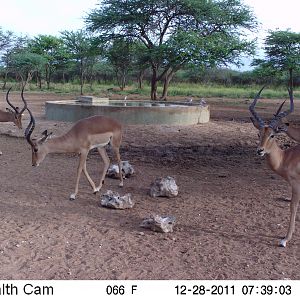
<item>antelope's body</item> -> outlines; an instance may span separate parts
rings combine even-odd
[[[79,153],[80,155],[75,187],[75,191],[70,196],[71,201],[75,199],[78,192],[78,187],[81,174],[83,172],[88,180],[92,188],[94,193],[99,192],[103,184],[106,173],[110,163],[108,156],[104,147],[110,143],[114,151],[115,151],[119,166],[120,186],[123,186],[123,180],[120,155],[119,150],[122,138],[122,125],[114,119],[103,116],[94,116],[83,119],[74,124],[70,130],[61,136],[50,139],[51,134],[44,131],[41,138],[37,140],[32,140],[30,137],[35,127],[35,121],[30,110],[27,109],[31,117],[31,120],[25,132],[26,138],[32,149],[32,165],[37,166],[43,161],[47,154],[52,153]],[[86,166],[86,161],[88,153],[92,148],[97,148],[98,151],[104,162],[104,166],[99,185],[96,188],[96,186],[88,173]]]
[[[104,147],[111,141],[113,147],[120,147],[122,135],[122,125],[113,119],[103,116],[93,116],[78,121],[70,130],[61,136],[48,139],[42,139],[42,142],[37,142],[39,148],[37,152],[33,151],[33,157],[32,161],[34,166],[38,165],[48,153],[76,153],[81,154],[94,148]],[[46,140],[48,142],[43,143]]]
[[[262,90],[262,88],[249,108],[253,118],[251,118],[254,125],[259,131],[259,143],[257,150],[258,155],[262,156],[266,155],[268,164],[273,171],[285,179],[290,185],[292,189],[292,194],[290,206],[290,218],[288,230],[285,238],[280,241],[281,246],[285,247],[288,241],[290,241],[295,228],[295,220],[300,198],[300,145],[295,146],[285,150],[282,150],[278,145],[276,141],[275,136],[278,132],[283,131],[278,129],[282,118],[286,116],[293,111],[294,107],[293,100],[293,95],[291,90],[289,90],[290,98],[290,109],[280,113],[278,110],[273,119],[267,125],[263,120],[255,111],[254,108]]]
[[[18,107],[16,107],[10,102],[8,98],[11,88],[7,91],[6,98],[6,100],[9,105],[12,109],[7,108],[6,111],[0,110],[0,122],[11,122],[16,125],[19,129],[22,129],[22,115],[25,110],[27,107],[27,105],[25,101],[24,100],[23,96],[24,86],[21,93],[21,97],[24,103],[24,106],[21,111],[20,111]],[[0,156],[2,154],[1,150],[0,152]]]

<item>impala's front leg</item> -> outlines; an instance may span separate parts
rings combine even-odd
[[[291,239],[295,228],[295,223],[296,215],[300,197],[300,191],[297,190],[293,188],[292,191],[292,196],[290,204],[290,219],[288,231],[286,237],[282,240],[280,242],[280,246],[285,247],[286,247],[286,243]]]
[[[83,167],[83,171],[85,175],[93,190],[94,195],[97,191],[98,191],[95,185],[95,184],[89,175],[87,169],[86,164],[86,160]]]
[[[84,167],[84,165],[86,162],[88,151],[83,151],[82,153],[81,151],[79,163],[77,170],[77,175],[75,187],[75,191],[74,193],[70,195],[70,200],[75,200],[76,196],[78,192],[79,181],[80,179],[81,173]]]

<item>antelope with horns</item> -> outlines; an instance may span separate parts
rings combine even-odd
[[[295,220],[300,197],[300,145],[295,146],[285,150],[282,150],[278,145],[274,137],[278,132],[278,126],[282,118],[294,111],[293,92],[289,89],[290,107],[287,111],[279,112],[280,108],[268,124],[267,125],[255,110],[255,106],[263,88],[257,94],[249,108],[252,115],[251,119],[254,125],[259,131],[259,144],[257,148],[257,154],[261,156],[266,155],[268,164],[273,171],[285,179],[290,185],[292,189],[292,195],[290,205],[290,217],[288,229],[286,236],[280,242],[280,246],[285,247],[287,243],[291,240],[295,227]]]
[[[22,117],[23,113],[27,107],[27,104],[23,97],[24,87],[23,88],[21,94],[22,101],[24,102],[24,107],[20,110],[11,103],[8,98],[11,88],[10,87],[6,94],[6,100],[8,104],[12,109],[8,108],[6,108],[6,111],[4,111],[0,110],[0,122],[11,122],[15,124],[19,129],[22,129]],[[1,154],[2,154],[1,150],[0,153]]]
[[[35,120],[30,110],[27,108],[30,115],[30,122],[25,131],[25,136],[32,149],[32,166],[38,166],[44,159],[48,153],[76,153],[80,154],[79,164],[77,170],[77,174],[75,187],[75,191],[70,196],[70,200],[74,200],[78,192],[78,187],[81,174],[83,172],[92,188],[94,193],[97,193],[102,187],[106,173],[110,163],[107,153],[104,147],[111,142],[112,147],[115,152],[118,162],[119,168],[120,182],[119,186],[123,186],[123,180],[120,155],[119,150],[122,137],[122,127],[120,123],[113,119],[103,116],[94,116],[83,119],[74,124],[68,132],[60,136],[49,139],[52,133],[48,133],[46,129],[38,140],[31,139],[31,135],[35,127]],[[96,147],[104,162],[104,167],[99,184],[97,188],[87,171],[86,161],[89,151]]]

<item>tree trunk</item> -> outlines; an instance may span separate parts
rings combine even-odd
[[[7,76],[8,72],[5,72],[4,80],[2,88],[2,90],[5,90],[7,81]]]
[[[83,61],[81,58],[80,63],[80,95],[83,95],[83,80],[84,82],[83,78],[83,74],[84,76],[83,71]]]
[[[293,88],[293,70],[291,67],[289,70],[289,87],[291,90],[292,92]]]
[[[169,84],[175,73],[176,72],[172,70],[170,73],[166,74],[164,81],[162,96],[161,96],[160,100],[165,101],[167,100],[167,96]]]
[[[151,88],[151,100],[157,100],[157,88],[158,84],[157,77],[157,68],[156,66],[152,66],[152,71]]]
[[[141,89],[142,89],[143,79],[145,71],[146,70],[142,70],[139,72],[138,79],[138,88]]]

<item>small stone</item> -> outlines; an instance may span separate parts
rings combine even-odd
[[[151,215],[150,218],[144,219],[140,225],[141,227],[150,229],[151,230],[157,232],[167,233],[168,232],[173,232],[173,227],[175,224],[176,219],[172,216],[167,216]]]
[[[178,187],[176,183],[174,178],[170,176],[168,176],[164,178],[158,178],[151,184],[150,189],[150,195],[153,197],[174,197],[178,195]]]
[[[131,198],[131,194],[127,194],[121,197],[119,193],[108,190],[106,193],[101,196],[101,205],[110,208],[119,209],[123,209],[132,208],[134,205],[134,203],[132,199]]]

